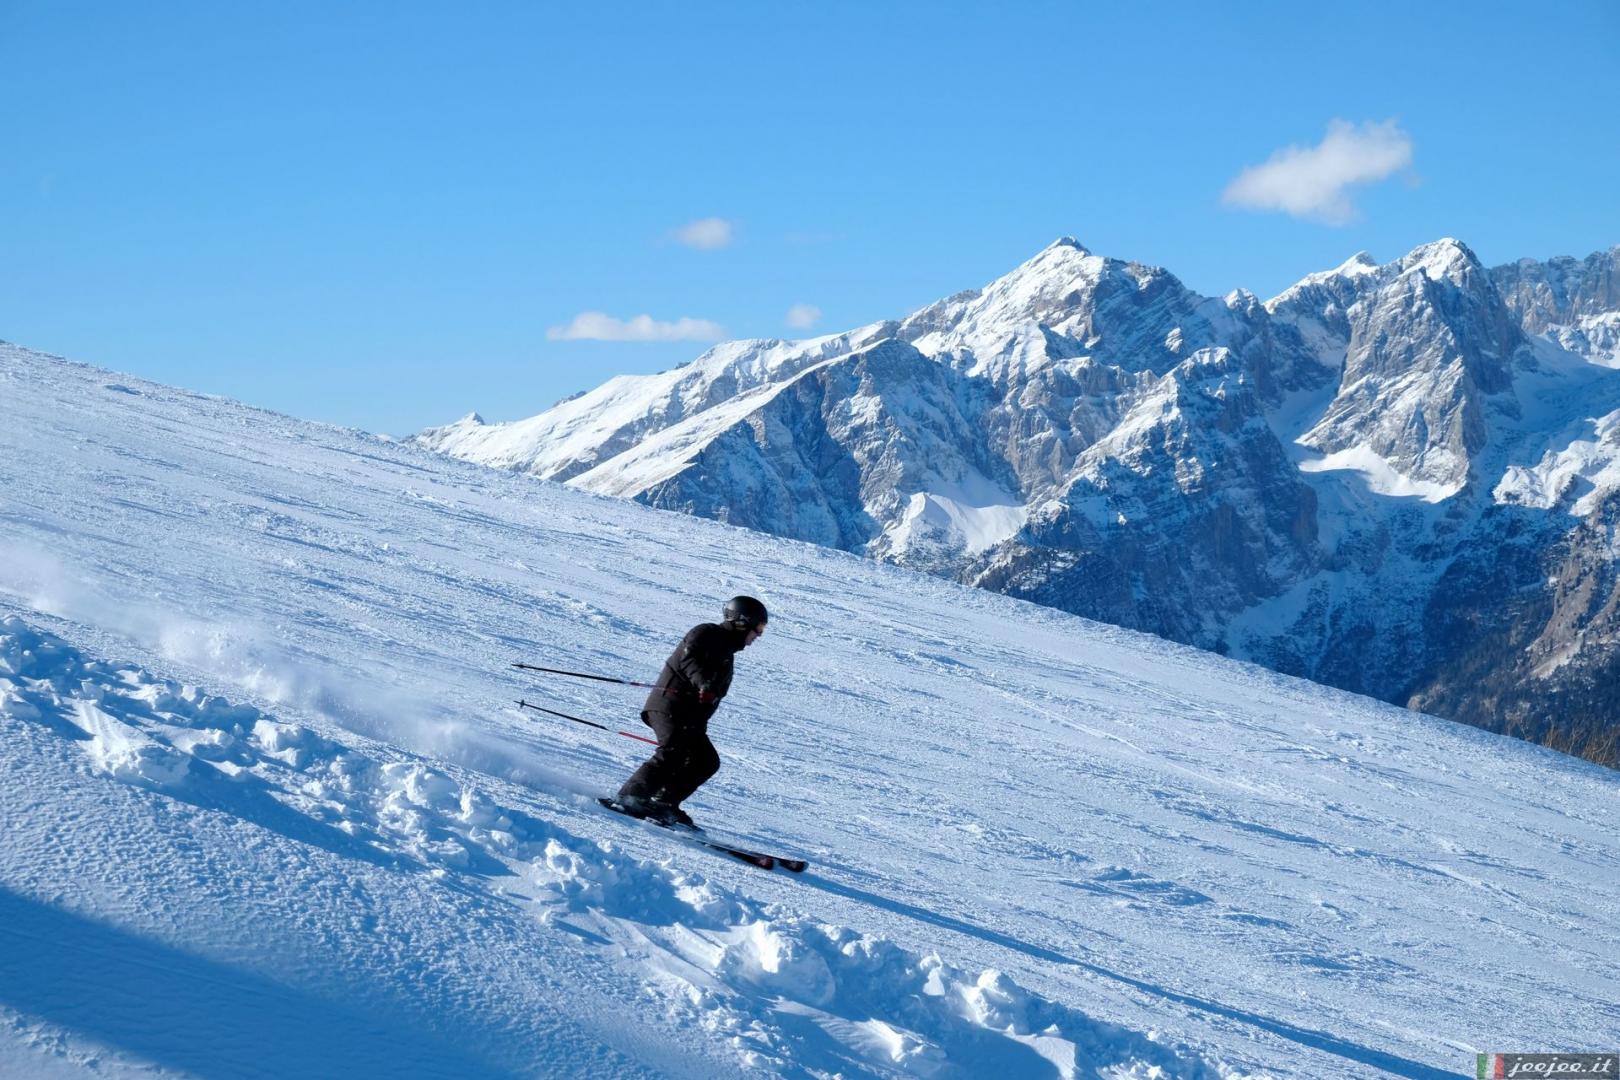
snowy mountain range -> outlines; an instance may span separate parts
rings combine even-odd
[[[0,1076],[33,1080],[317,1077],[1058,1080],[1435,1080],[1472,1073],[1478,1052],[1616,1046],[1620,774],[1540,748],[902,567],[462,463],[378,436],[327,427],[0,344]],[[637,690],[514,672],[512,661],[646,679],[686,629],[744,590],[771,603],[771,631],[744,654],[712,730],[725,766],[688,806],[701,822],[810,861],[806,874],[766,873],[601,810],[592,796],[615,788],[648,749],[613,732],[636,729]],[[871,343],[856,366],[923,371],[908,345]],[[1205,393],[1162,386],[1181,361],[1132,377],[1219,416]],[[609,726],[605,732],[515,707],[519,696]],[[907,397],[913,421],[943,401]]]
[[[1620,751],[1620,250],[1487,269],[1462,242],[1441,239],[1382,266],[1363,253],[1264,302],[1242,289],[1218,299],[1196,295],[1165,270],[1096,255],[1066,237],[992,284],[947,298],[901,319],[807,341],[733,341],[661,375],[617,378],[522,422],[486,425],[475,415],[417,436],[419,444],[452,456],[865,555],[1219,652],[1615,764]]]

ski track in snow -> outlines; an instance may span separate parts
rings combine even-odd
[[[1616,775],[1550,752],[1086,621],[843,555],[451,462],[411,448],[0,346],[0,750],[6,843],[0,849],[0,1075],[242,1075],[1416,1077],[1456,1076],[1476,1049],[1605,1048],[1617,1041]],[[511,708],[518,695],[635,731],[636,691],[517,677],[515,659],[645,679],[688,626],[743,590],[772,604],[771,631],[745,655],[713,730],[725,767],[692,803],[699,818],[813,864],[803,877],[762,874],[595,808],[639,759],[639,744]]]

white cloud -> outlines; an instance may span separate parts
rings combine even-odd
[[[807,329],[815,325],[821,318],[823,313],[818,307],[808,304],[800,303],[792,306],[786,314],[786,325],[795,329]]]
[[[674,231],[675,240],[686,246],[703,250],[712,250],[727,247],[733,243],[735,228],[732,222],[716,217],[709,217],[689,223]]]
[[[569,326],[548,328],[547,335],[548,340],[587,340],[625,342],[692,341],[709,342],[721,340],[726,336],[723,327],[712,321],[683,317],[674,321],[659,321],[644,313],[625,320],[621,320],[600,312],[588,311],[577,314]]]
[[[1355,213],[1346,191],[1350,186],[1381,180],[1412,164],[1413,142],[1394,120],[1356,124],[1337,119],[1330,121],[1325,139],[1314,147],[1289,146],[1275,152],[1265,163],[1247,168],[1228,184],[1222,196],[1224,204],[1260,210],[1274,210],[1339,226],[1350,221]]]

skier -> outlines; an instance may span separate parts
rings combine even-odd
[[[707,733],[708,723],[731,685],[734,655],[758,639],[766,629],[768,617],[765,606],[755,598],[737,595],[725,604],[721,623],[703,623],[690,630],[665,662],[640,716],[658,737],[658,749],[622,786],[616,800],[626,813],[664,823],[695,827],[692,819],[679,805],[719,770],[719,757]]]

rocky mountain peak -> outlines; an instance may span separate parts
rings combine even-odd
[[[1359,461],[1378,490],[1419,493],[1428,501],[1442,501],[1461,492],[1470,481],[1474,460],[1487,442],[1485,398],[1511,389],[1513,364],[1527,344],[1489,275],[1468,246],[1450,237],[1418,247],[1390,266],[1299,292],[1275,310],[1314,330],[1319,340],[1344,351],[1340,391],[1323,416],[1299,442],[1325,454],[1329,463]],[[1336,298],[1333,312],[1321,305],[1324,296]]]
[[[1432,280],[1446,282],[1462,287],[1468,286],[1477,275],[1484,275],[1484,269],[1477,257],[1466,245],[1456,239],[1447,237],[1415,248],[1398,262],[1399,274],[1420,272]]]
[[[1163,373],[1187,350],[1216,343],[1207,317],[1196,314],[1206,299],[1186,289],[1174,276],[1161,268],[1095,255],[1067,236],[1047,246],[1029,260],[983,288],[942,301],[911,315],[900,324],[899,335],[922,351],[970,372],[1005,384],[1017,381],[1055,361],[1090,356],[1115,364]],[[1179,327],[1178,349],[1168,350],[1164,344]]]

